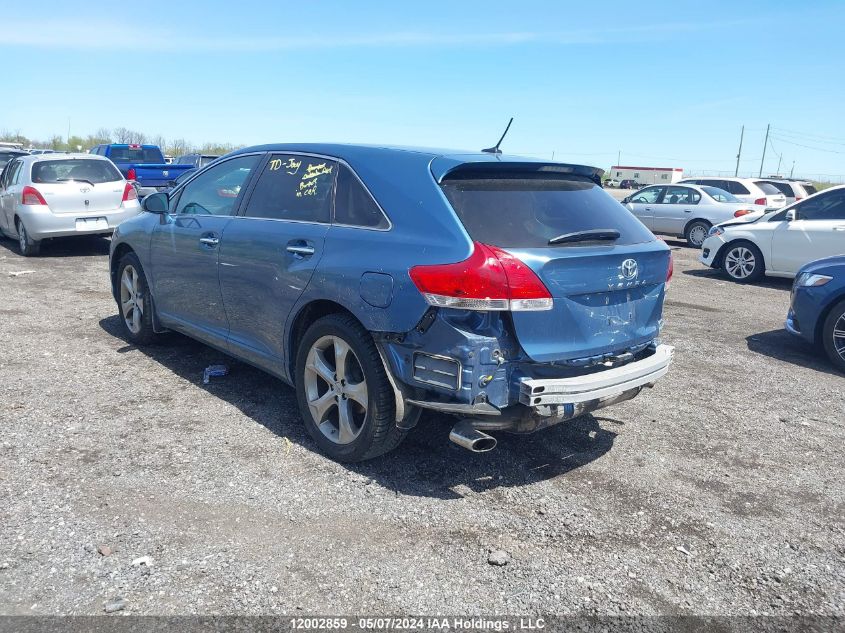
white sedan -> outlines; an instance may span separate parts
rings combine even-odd
[[[685,238],[689,245],[695,248],[700,248],[707,236],[708,232],[713,225],[756,212],[761,215],[765,207],[742,201],[726,191],[714,186],[680,185],[656,185],[648,186],[625,198],[622,202],[634,215],[654,233],[673,235]]]
[[[754,282],[764,275],[792,278],[802,266],[817,259],[838,255],[845,255],[845,186],[837,186],[825,190],[779,211],[767,214],[749,221],[745,218],[712,227],[703,245],[700,261],[710,267],[723,269],[730,278],[739,282]]]

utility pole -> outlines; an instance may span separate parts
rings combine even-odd
[[[621,150],[618,150],[617,161],[617,166],[621,166]]]
[[[68,117],[68,125],[67,142],[69,145],[69,141],[71,130],[71,119],[72,118]]]
[[[780,155],[777,169],[775,173],[779,176],[780,174],[780,170],[782,159],[782,155]]]
[[[738,171],[740,163],[740,158],[742,149],[744,134],[744,124],[741,129],[741,136],[737,156],[737,160],[735,172],[735,177],[738,176]]]
[[[767,128],[764,143],[763,151],[763,155],[761,161],[760,169],[758,177],[762,177],[763,164],[765,160],[766,150],[768,144],[768,140],[770,128],[770,124],[767,124]]]
[[[790,173],[790,178],[794,177],[793,176],[794,170],[795,162],[793,159],[792,166]]]

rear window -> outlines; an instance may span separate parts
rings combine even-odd
[[[784,185],[789,189],[789,193],[781,189],[773,183],[765,182],[756,182],[755,184],[767,195],[776,195],[782,193],[789,196],[793,195],[788,185]]]
[[[122,175],[111,162],[100,159],[67,159],[63,160],[48,160],[35,162],[32,166],[31,176],[34,183],[56,183],[68,181],[85,181],[95,184],[122,180]]]
[[[203,167],[217,159],[220,156],[212,155],[203,155],[199,157],[199,167]]]
[[[112,147],[109,151],[108,156],[112,161],[121,163],[158,164],[164,163],[164,159],[159,149],[155,148]]]
[[[441,186],[448,200],[473,240],[505,248],[525,248],[546,247],[551,239],[565,234],[596,229],[617,229],[621,234],[614,244],[630,244],[646,242],[654,239],[649,230],[626,209],[594,182],[574,175],[534,174],[493,174],[487,172],[459,174],[444,181]]]
[[[20,152],[6,152],[0,151],[0,169],[4,166],[15,157],[25,155],[24,153]]]

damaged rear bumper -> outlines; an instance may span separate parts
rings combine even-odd
[[[459,416],[467,420],[473,428],[489,431],[504,431],[514,433],[529,433],[552,426],[587,413],[631,399],[637,396],[643,388],[650,387],[667,373],[673,357],[674,347],[663,344],[656,346],[653,354],[625,365],[581,376],[543,379],[523,378],[519,380],[519,404],[500,409],[485,403],[461,405],[450,403],[408,399],[408,404]]]

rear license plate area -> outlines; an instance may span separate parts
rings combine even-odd
[[[98,217],[94,218],[77,218],[75,228],[78,231],[105,230],[109,228],[107,220],[105,217]]]

